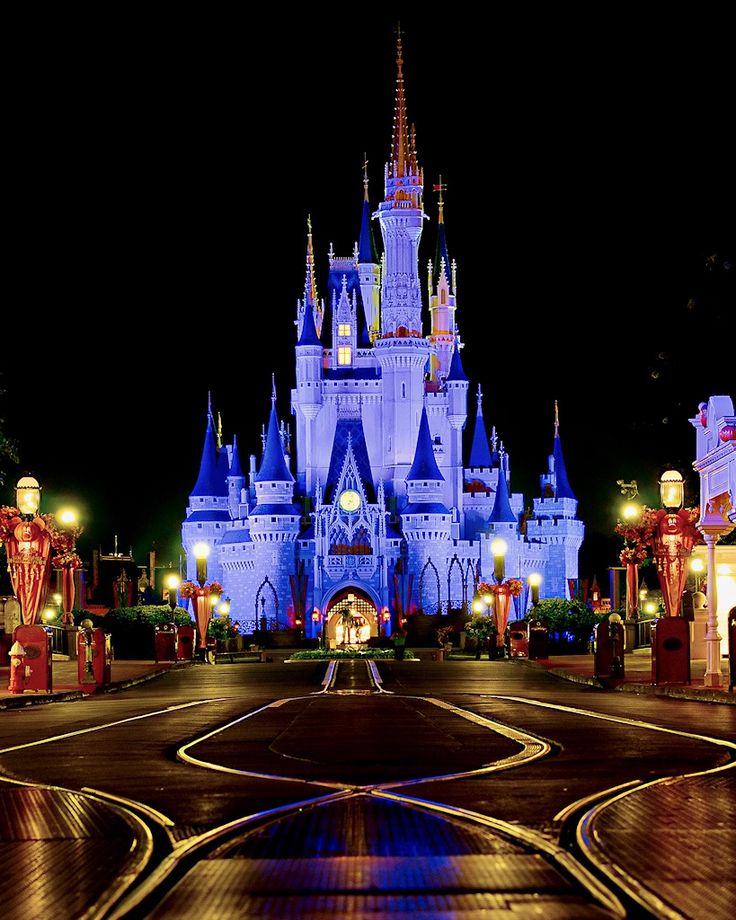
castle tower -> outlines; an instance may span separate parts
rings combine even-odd
[[[296,427],[297,445],[296,468],[299,488],[309,495],[313,489],[313,465],[309,462],[313,454],[314,420],[322,409],[323,401],[321,380],[322,376],[323,349],[315,324],[313,309],[307,309],[304,313],[299,337],[295,348],[296,356],[296,389],[291,396],[296,408]]]
[[[423,406],[414,459],[406,481],[408,502],[401,514],[402,530],[408,544],[410,568],[422,578],[422,597],[418,600],[425,612],[435,612],[434,606],[442,601],[442,584],[446,582],[447,560],[449,553],[452,515],[442,501],[444,479],[436,462],[426,409]]]
[[[555,430],[552,454],[549,458],[548,471],[540,477],[543,497],[534,499],[534,510],[533,519],[527,522],[527,536],[529,540],[541,540],[549,545],[549,558],[541,591],[542,597],[571,597],[569,581],[578,579],[578,556],[584,533],[584,523],[576,518],[577,502],[569,482],[563,454],[559,430],[559,411],[555,400]]]
[[[240,517],[240,506],[243,501],[243,490],[245,486],[245,477],[240,462],[237,441],[237,437],[235,434],[233,441],[229,472],[227,477],[228,503],[229,512],[232,519]]]
[[[448,375],[454,346],[456,327],[455,318],[456,302],[454,294],[454,278],[451,280],[451,267],[445,233],[443,192],[446,188],[440,176],[439,184],[433,187],[439,192],[438,207],[438,237],[434,265],[430,261],[428,275],[428,292],[431,320],[431,331],[429,340],[433,348],[431,364],[431,379],[440,384]]]
[[[332,367],[346,370],[352,367],[356,363],[357,341],[357,323],[359,318],[357,314],[357,300],[354,291],[352,296],[348,295],[347,282],[347,277],[343,274],[339,298],[333,290],[332,305]]]
[[[422,336],[422,308],[418,269],[418,248],[425,216],[422,207],[423,175],[418,165],[414,131],[409,131],[404,87],[402,41],[399,33],[397,44],[397,86],[391,158],[385,169],[385,198],[377,211],[384,245],[384,266],[382,286],[380,335],[374,343],[376,358],[380,364],[383,382],[383,475],[395,493],[403,493],[405,480],[414,456],[424,394],[424,371],[429,355],[429,344]]]
[[[318,298],[313,241],[311,216],[307,217],[307,242],[304,299],[297,301],[297,313],[298,337],[300,338],[306,309],[311,308],[318,338],[321,334],[324,316],[324,301]]]
[[[371,340],[377,336],[380,330],[380,296],[381,274],[380,264],[376,252],[372,230],[367,167],[367,160],[364,160],[364,195],[358,251],[358,268],[364,313]]]
[[[186,518],[182,525],[182,544],[187,556],[187,578],[196,581],[196,560],[192,552],[192,548],[196,542],[203,542],[210,546],[210,556],[208,562],[208,580],[219,580],[221,576],[219,564],[214,549],[221,539],[230,517],[228,505],[228,486],[221,467],[218,472],[218,453],[216,447],[214,426],[210,407],[208,412],[206,429],[198,477],[189,499]]]

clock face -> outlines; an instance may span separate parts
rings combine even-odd
[[[354,512],[360,507],[361,501],[359,493],[353,490],[347,490],[342,492],[339,498],[339,504],[342,509],[347,512]]]

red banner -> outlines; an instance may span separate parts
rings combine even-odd
[[[495,593],[495,608],[494,612],[497,630],[496,641],[498,646],[503,646],[504,642],[504,633],[508,621],[511,602],[511,594],[509,590],[499,590],[497,589]],[[503,588],[506,586],[502,585],[498,588]]]
[[[51,539],[44,521],[38,517],[31,521],[22,521],[16,526],[12,536],[7,538],[6,547],[8,566],[15,594],[20,604],[24,625],[34,625],[41,607],[45,601],[50,577],[50,561]]]
[[[203,589],[199,589],[197,593],[193,598],[194,609],[198,632],[198,648],[206,648],[207,644],[207,632],[212,610],[209,594],[209,587]]]

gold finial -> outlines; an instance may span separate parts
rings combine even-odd
[[[442,182],[442,177],[440,173],[439,178],[439,182],[433,186],[433,190],[438,193],[438,223],[444,223],[444,216],[443,211],[444,205],[443,192],[447,189],[447,185]]]
[[[401,29],[399,24],[397,30],[397,76],[393,139],[392,143],[391,170],[393,178],[403,177],[407,175],[407,161],[410,155],[403,71],[403,53]]]
[[[367,158],[367,154],[364,152],[363,173],[364,195],[364,200],[369,201],[368,185],[369,187],[368,171],[367,167],[369,162]]]
[[[271,398],[272,402],[272,407],[275,407],[276,401],[276,392],[275,377],[275,373],[272,373],[272,394]]]
[[[558,403],[557,399],[555,399],[555,437],[559,437],[559,412]]]
[[[218,449],[222,449],[222,423],[221,412],[218,411],[217,434],[217,443]]]

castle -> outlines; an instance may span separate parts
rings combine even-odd
[[[448,253],[440,182],[436,255],[428,270],[429,335],[423,333],[422,286],[419,273],[419,244],[423,226],[423,173],[407,118],[401,41],[399,37],[394,127],[390,159],[384,169],[384,199],[372,215],[366,174],[359,240],[349,258],[339,258],[330,249],[326,304],[319,296],[310,224],[308,228],[304,298],[296,303],[296,385],[290,393],[296,428],[295,453],[287,426],[277,418],[275,386],[259,464],[251,454],[248,477],[243,472],[236,439],[225,446],[209,410],[200,470],[181,530],[190,579],[197,577],[192,545],[202,541],[209,545],[208,579],[222,582],[235,618],[252,627],[266,620],[270,628],[299,627],[312,637],[324,628],[326,637],[340,637],[346,607],[352,609],[360,638],[391,631],[411,609],[433,614],[468,607],[479,580],[490,580],[494,569],[491,542],[500,536],[506,542],[505,575],[525,581],[530,573],[542,574],[541,597],[567,597],[574,588],[584,525],[576,516],[577,502],[567,478],[556,416],[552,453],[530,516],[525,514],[523,495],[510,492],[510,460],[493,427],[489,440],[478,386],[470,460],[464,464],[462,438],[468,414],[469,381],[463,368],[457,318],[457,270]],[[379,224],[384,254],[376,255],[370,220]],[[529,604],[526,595],[519,600],[519,615]]]

